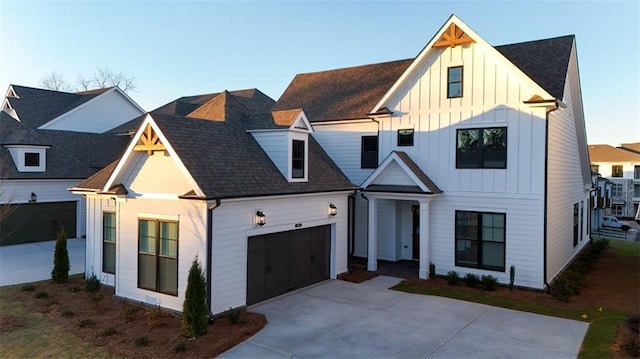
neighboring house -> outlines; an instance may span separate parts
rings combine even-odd
[[[591,163],[591,171],[599,174],[611,182],[611,195],[612,203],[606,214],[619,217],[634,218],[637,212],[640,201],[640,143],[633,144],[624,144],[619,147],[615,147],[603,144],[599,145],[589,145],[589,155]]]
[[[611,205],[611,192],[612,182],[602,176],[596,172],[592,172],[592,179],[593,189],[591,193],[590,203],[591,213],[590,228],[592,233],[595,233],[603,228],[603,220],[604,216],[608,215],[608,211],[610,211]]]
[[[0,204],[9,210],[10,215],[3,219],[0,228],[0,240],[2,245],[53,239],[60,227],[64,226],[68,237],[79,237],[85,235],[86,225],[84,200],[70,193],[67,189],[90,176],[110,163],[121,154],[129,140],[126,136],[107,135],[102,133],[145,113],[138,105],[118,88],[112,88],[74,93],[63,92],[11,85],[6,93],[0,114]]]
[[[296,75],[274,107],[275,112],[302,107],[315,131],[314,136],[350,180],[364,189],[354,200],[354,246],[350,249],[354,255],[368,258],[368,270],[376,271],[378,260],[418,260],[418,277],[428,278],[429,263],[435,264],[437,274],[443,275],[450,271],[496,276],[501,283],[509,283],[509,266],[516,267],[515,285],[542,289],[562,271],[589,240],[589,199],[591,183],[576,46],[574,35],[493,47],[453,14],[414,59],[404,60]]]
[[[104,284],[115,286],[115,295],[181,311],[191,262],[197,257],[206,269],[209,309],[215,313],[257,302],[347,272],[348,249],[348,198],[359,188],[348,180],[315,140],[314,131],[303,110],[272,111],[274,101],[259,91],[253,89],[180,98],[114,130],[121,133],[135,127],[133,138],[120,159],[71,189],[87,198],[88,218],[86,275],[96,274]]]

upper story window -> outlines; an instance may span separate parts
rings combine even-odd
[[[597,165],[591,164],[590,169],[591,167],[591,172],[594,173],[599,173],[599,165]]]
[[[620,183],[613,183],[611,187],[611,193],[612,197],[619,197],[623,196],[623,185]]]
[[[612,165],[611,177],[623,177],[623,165]]]
[[[414,129],[400,129],[399,131],[398,129],[397,140],[397,145],[400,146],[413,146],[414,144]]]
[[[458,129],[456,139],[456,168],[481,168],[506,169],[507,149],[507,127],[496,127],[492,128]]]
[[[24,163],[26,167],[36,167],[40,166],[40,153],[26,152],[24,155]]]
[[[635,165],[637,166],[634,166],[634,179],[636,180],[640,180],[640,167],[639,165]]]
[[[292,140],[292,157],[291,161],[292,167],[292,178],[304,178],[305,166],[305,141],[299,140]]]
[[[447,98],[455,98],[462,97],[463,73],[463,69],[461,65],[456,67],[449,67],[447,71]]]
[[[361,147],[361,168],[366,169],[377,168],[378,164],[378,136],[362,136]]]

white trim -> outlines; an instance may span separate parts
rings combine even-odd
[[[13,85],[9,85],[7,90],[5,93],[5,99],[9,97],[18,98],[19,98],[16,93],[14,89],[13,90]]]
[[[325,225],[334,224],[336,223],[336,219],[332,217],[331,218],[312,220],[305,221],[304,223],[300,223],[300,226],[296,227],[296,223],[290,223],[273,226],[267,226],[261,227],[257,226],[253,228],[249,228],[245,230],[246,235],[247,237],[259,235],[263,235],[288,231],[297,230]]]
[[[336,124],[347,123],[365,123],[376,122],[371,118],[363,118],[361,119],[354,119],[340,120],[324,121],[320,121],[314,122],[313,121],[312,126],[324,126]],[[387,116],[389,115],[384,115]],[[384,116],[379,116],[382,117]]]
[[[400,167],[422,191],[429,193],[433,193],[431,191],[413,172],[399,157],[396,152],[391,152],[391,154],[379,165],[377,169],[370,174],[361,185],[362,188],[365,188],[373,182],[387,167],[394,160]]]
[[[288,194],[269,196],[248,197],[236,198],[221,199],[221,202],[234,202],[251,201],[272,199],[276,198],[279,199],[283,199],[303,197],[323,196],[335,194],[349,194],[353,193],[356,189],[352,190],[336,191],[318,192],[308,193]],[[209,204],[214,204],[216,201],[209,201]]]
[[[473,46],[481,45],[486,47],[487,51],[491,52],[496,59],[503,62],[503,67],[515,72],[525,79],[529,81],[532,87],[544,98],[555,98],[534,81],[514,64],[476,33],[457,17],[453,13],[450,17],[421,51],[415,59],[394,84],[373,108],[369,113],[374,113],[385,106],[384,105],[399,92],[419,68],[426,58],[434,51],[433,46],[437,41],[449,28],[450,24],[454,23],[471,38],[477,43]]]
[[[310,123],[306,115],[303,110],[300,110],[300,111],[296,117],[292,124],[289,128],[289,130],[299,132],[310,133],[314,133],[313,128]],[[298,122],[302,122],[303,124],[306,128],[295,127]]]
[[[144,212],[141,212],[137,213],[137,219],[147,219],[166,220],[179,222],[180,218],[180,215],[171,215],[154,213]]]

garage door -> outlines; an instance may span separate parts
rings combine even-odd
[[[247,304],[253,304],[264,300],[329,278],[330,272],[330,225],[322,226],[258,236],[249,237],[248,241]]]
[[[7,218],[3,220],[0,226],[0,233],[1,245],[5,245],[52,240],[56,239],[56,234],[60,227],[64,226],[67,236],[70,238],[76,237],[76,201],[68,202],[32,203],[16,205],[12,205],[11,213]]]

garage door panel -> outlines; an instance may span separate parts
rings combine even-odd
[[[313,253],[310,259],[310,281],[313,283],[330,278],[329,277],[330,261],[330,227],[326,226],[313,229],[311,241],[311,252]]]
[[[267,247],[266,256],[266,276],[265,289],[267,293],[272,293],[275,295],[286,292],[289,288],[290,284],[290,248],[287,237],[286,242],[282,236],[277,236]],[[271,242],[271,238],[267,240]]]
[[[253,303],[259,301],[265,292],[265,273],[266,263],[265,248],[266,248],[264,236],[257,236],[255,237],[251,237],[248,242],[247,273],[247,303]]]
[[[0,225],[0,237],[2,245],[25,243],[52,240],[56,239],[56,234],[63,225],[66,233],[69,238],[76,237],[76,223],[77,213],[76,209],[77,201],[71,201],[69,202],[33,203],[14,205],[9,205],[11,209],[11,213],[4,219]]]
[[[309,281],[310,268],[311,246],[311,242],[308,236],[305,239],[304,234],[294,236],[291,242],[291,256],[290,260],[291,272],[291,285],[293,288],[300,287],[307,285]]]

